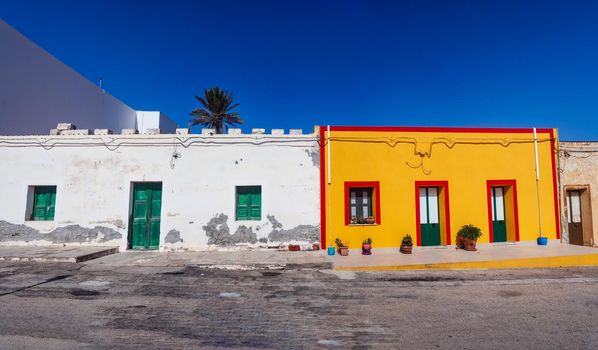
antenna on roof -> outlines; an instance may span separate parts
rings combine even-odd
[[[103,79],[101,76],[99,79],[99,87],[101,91],[102,89],[102,83]]]

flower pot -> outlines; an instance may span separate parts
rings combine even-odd
[[[320,250],[320,245],[318,243],[314,243],[313,245],[312,243],[312,250],[316,251]]]
[[[362,244],[362,255],[371,255],[371,244]]]
[[[406,254],[412,254],[412,245],[408,245],[402,244],[400,250],[401,253]]]
[[[457,248],[464,249],[463,238],[462,236],[458,235],[456,237],[456,246]]]
[[[467,239],[469,238],[463,238],[463,249],[467,251],[475,251],[477,250],[476,247],[477,240]]]
[[[335,254],[335,248],[331,246],[332,247],[328,247],[327,250],[327,254],[330,256],[334,256]]]
[[[537,244],[539,245],[546,246],[548,242],[548,241],[547,237],[538,237],[537,240]]]
[[[300,246],[299,245],[291,244],[288,246],[288,250],[291,251],[298,251],[300,250]]]
[[[365,220],[366,224],[375,224],[375,219],[371,218],[368,218]]]
[[[349,249],[347,248],[349,247],[339,247],[339,254],[342,256],[348,256]]]

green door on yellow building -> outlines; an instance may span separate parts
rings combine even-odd
[[[132,249],[159,249],[160,231],[161,199],[162,195],[162,183],[158,182],[148,182],[146,183],[135,183],[133,197],[132,227],[131,244]]]
[[[439,212],[438,193],[438,187],[420,187],[419,192],[420,214],[421,246],[436,246],[441,244]]]
[[[493,235],[493,242],[506,242],[507,240],[505,213],[504,188],[502,187],[492,187],[492,213]]]

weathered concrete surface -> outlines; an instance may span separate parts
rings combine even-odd
[[[105,242],[122,239],[122,234],[108,227],[100,226],[96,226],[92,228],[85,228],[78,225],[70,225],[56,228],[48,233],[42,233],[38,230],[28,226],[20,224],[13,224],[0,219],[0,242],[12,241],[17,242],[46,241],[54,243],[78,243]]]
[[[62,247],[52,246],[35,247],[25,246],[0,246],[0,261],[24,261],[47,262],[69,262],[73,263],[82,262],[116,253],[118,252],[118,247],[107,247],[81,246],[77,247],[73,246]]]
[[[561,213],[561,227],[563,234],[563,239],[568,243],[568,221],[567,219],[568,207],[566,200],[566,192],[567,188],[572,189],[577,186],[582,185],[587,185],[591,200],[591,215],[584,216],[582,211],[582,221],[586,221],[591,220],[591,225],[583,229],[592,232],[587,240],[584,240],[586,245],[598,246],[598,142],[568,142],[564,141],[559,143],[559,162]]]
[[[61,264],[18,264],[0,263],[0,344],[7,349],[257,349],[571,349],[594,349],[598,347],[598,326],[595,321],[598,310],[598,268],[573,269],[372,273],[352,272],[332,273],[326,270],[232,271],[193,268],[139,268],[106,266],[104,270]]]
[[[165,237],[165,243],[176,243],[183,242],[183,241],[180,236],[180,231],[178,231],[173,229],[168,232],[168,233]]]
[[[298,241],[315,242],[319,242],[320,238],[320,227],[311,225],[299,225],[293,228],[285,230],[282,224],[276,220],[275,216],[268,214],[267,218],[271,223],[273,229],[268,236],[268,240],[272,242],[287,242]]]
[[[326,269],[331,268],[332,264],[323,250],[317,251],[300,251],[294,252],[271,249],[240,249],[221,251],[216,250],[210,251],[185,251],[163,252],[133,251],[131,250],[108,256],[89,262],[88,266],[111,266],[116,267],[120,266],[157,267],[180,266],[201,266],[224,269],[254,269],[259,268],[278,269],[290,267],[297,267]]]
[[[253,231],[253,227],[248,227],[240,224],[234,234],[231,234],[227,224],[228,216],[221,213],[210,219],[206,226],[202,227],[208,237],[208,244],[220,246],[231,246],[241,244],[249,244],[254,245],[257,243],[283,243],[295,241],[304,242],[319,242],[320,236],[320,230],[319,226],[305,225],[299,225],[293,228],[285,230],[282,224],[278,221],[274,215],[268,215],[266,216],[271,225],[271,231],[265,236],[258,237],[258,232]],[[259,234],[264,235],[264,231]]]

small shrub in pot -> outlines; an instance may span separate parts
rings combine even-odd
[[[482,234],[481,229],[473,225],[469,224],[470,225],[465,225],[461,227],[461,228],[457,233],[457,246],[462,245],[463,249],[469,251],[473,251],[477,250],[476,247],[477,240]]]
[[[412,252],[413,241],[411,236],[410,234],[406,234],[402,239],[401,245],[400,252],[406,254],[411,254]]]

